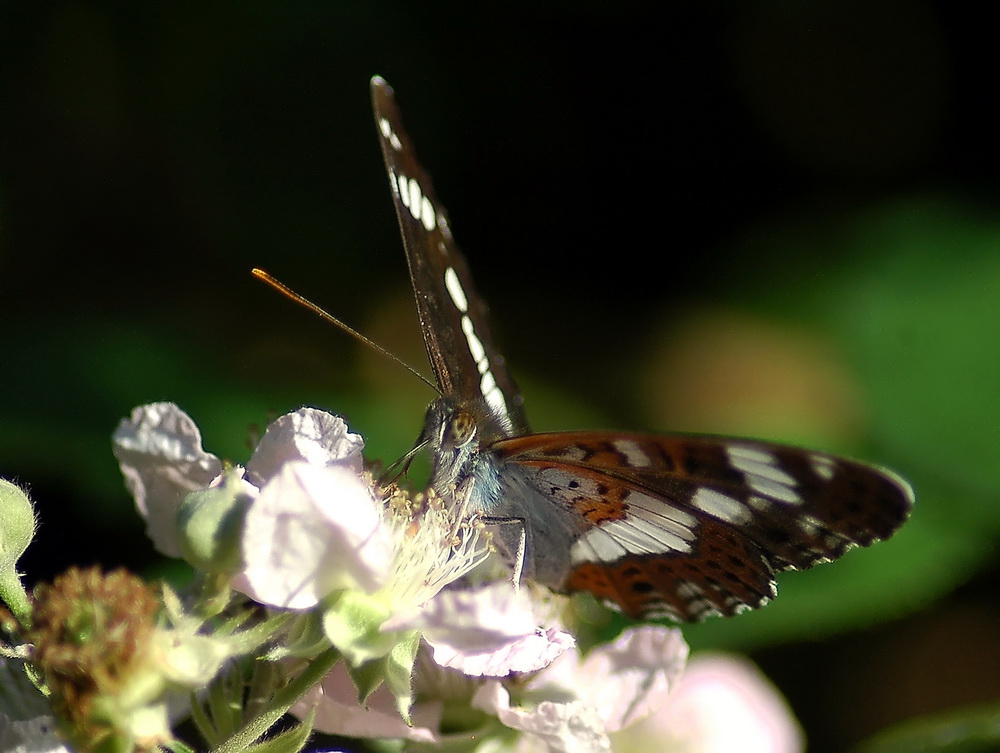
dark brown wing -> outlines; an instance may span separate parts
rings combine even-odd
[[[483,401],[504,436],[527,432],[521,395],[494,344],[488,322],[488,308],[475,289],[465,258],[454,243],[445,211],[435,195],[430,178],[418,161],[412,143],[403,126],[391,87],[380,76],[371,80],[371,92],[377,129],[405,249],[426,349],[441,393],[465,403]]]

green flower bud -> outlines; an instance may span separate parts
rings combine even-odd
[[[30,603],[16,570],[16,564],[32,540],[35,530],[35,517],[32,505],[28,497],[20,488],[5,480],[0,479],[0,597],[22,624],[26,624],[31,610]]]
[[[181,552],[185,560],[200,570],[212,573],[228,574],[239,570],[242,561],[241,542],[244,516],[251,500],[240,469],[232,468],[227,471],[222,483],[217,486],[191,493],[185,498],[180,507],[177,520],[180,537]]]

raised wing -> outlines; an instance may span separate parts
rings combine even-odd
[[[488,307],[476,291],[464,256],[454,243],[445,211],[435,195],[429,176],[418,161],[412,143],[403,126],[391,87],[381,77],[374,77],[370,83],[377,129],[403,239],[425,345],[441,393],[462,403],[483,402],[495,421],[498,437],[526,433],[528,429],[520,393],[495,346],[487,319]]]
[[[575,432],[518,437],[496,443],[491,450],[517,464],[550,499],[575,511],[588,525],[572,545],[569,570],[557,589],[590,591],[634,617],[666,616],[684,621],[699,620],[711,614],[728,615],[761,605],[775,594],[774,571],[802,569],[837,558],[854,545],[866,546],[892,535],[908,517],[914,498],[908,484],[887,471],[824,453],[747,440],[690,436],[659,436],[633,433]]]

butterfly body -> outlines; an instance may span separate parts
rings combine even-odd
[[[636,618],[667,617],[680,621],[699,620],[709,615],[730,615],[764,604],[775,595],[774,573],[836,559],[853,546],[865,546],[891,535],[907,518],[914,498],[908,484],[888,471],[821,452],[738,438],[593,431],[535,434],[529,430],[520,393],[493,341],[484,301],[476,292],[466,260],[453,241],[448,220],[406,134],[389,85],[377,77],[372,80],[372,96],[380,141],[402,233],[425,344],[441,396],[430,405],[419,442],[431,448],[431,487],[463,506],[464,512],[493,525],[498,540],[522,575],[561,591],[587,591]]]
[[[494,524],[494,534],[502,551],[523,576],[557,589],[563,587],[570,569],[570,550],[566,543],[576,540],[588,525],[571,505],[561,504],[545,494],[543,477],[530,467],[511,460],[500,449],[504,440],[478,435],[482,420],[448,396],[433,401],[427,413],[424,432],[417,443],[428,442],[433,460],[430,483],[440,495],[460,499],[466,513]]]

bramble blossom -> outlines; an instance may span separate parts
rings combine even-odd
[[[361,438],[349,432],[341,418],[312,408],[302,408],[271,423],[245,467],[228,467],[201,447],[201,437],[193,421],[174,404],[162,403],[139,407],[114,433],[115,452],[127,482],[160,550],[181,554],[196,567],[227,574],[231,584],[254,600],[271,608],[318,614],[327,640],[340,651],[350,668],[378,666],[404,720],[411,704],[411,671],[422,634],[443,664],[484,675],[540,669],[573,643],[569,635],[558,628],[543,628],[528,600],[503,581],[475,592],[445,588],[481,564],[490,552],[482,525],[456,518],[456,508],[430,492],[414,499],[396,490],[381,490],[364,469]],[[382,683],[369,680],[364,696],[372,695]]]

